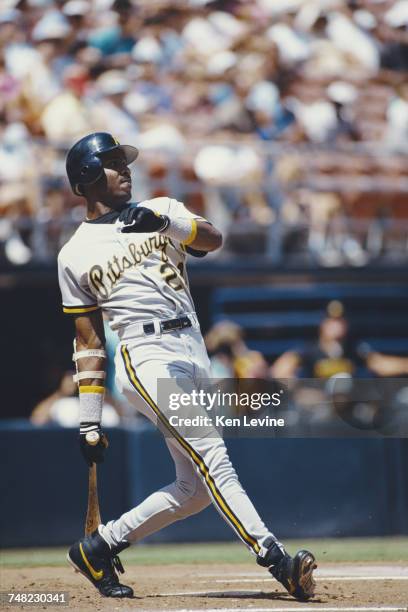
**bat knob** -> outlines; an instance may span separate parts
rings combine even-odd
[[[100,440],[100,436],[98,432],[95,431],[91,431],[87,433],[85,437],[86,441],[89,445],[94,446],[98,444]]]

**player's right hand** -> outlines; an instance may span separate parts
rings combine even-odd
[[[101,429],[100,424],[92,423],[81,423],[80,426],[79,439],[80,449],[83,457],[88,466],[91,467],[93,463],[102,463],[104,460],[104,453],[108,445],[107,438]]]
[[[124,233],[147,233],[160,231],[166,228],[169,222],[167,217],[164,215],[160,215],[145,207],[137,206],[129,206],[120,213],[119,220],[124,223],[124,225],[121,231]]]

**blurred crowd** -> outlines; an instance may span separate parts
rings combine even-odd
[[[322,265],[362,264],[386,251],[406,251],[408,185],[405,172],[408,137],[408,0],[44,0],[2,0],[0,11],[0,241],[3,257],[16,264],[53,255],[82,214],[81,202],[69,194],[64,177],[64,154],[72,142],[90,131],[108,131],[143,150],[141,161],[135,170],[135,200],[170,193],[197,210],[208,212],[230,237],[226,247],[232,252],[269,252],[276,256],[303,250]],[[279,246],[271,246],[270,227],[280,223]],[[242,228],[250,232],[251,239],[242,241]],[[36,230],[23,220],[36,218]]]

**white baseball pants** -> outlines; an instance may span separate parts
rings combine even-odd
[[[124,541],[136,542],[176,521],[201,511],[212,502],[221,515],[254,554],[266,550],[261,546],[266,539],[277,540],[265,526],[241,485],[229,459],[223,439],[212,437],[190,438],[182,437],[177,431],[173,436],[174,428],[169,427],[169,433],[165,438],[176,468],[176,480],[172,483],[151,495],[140,504],[120,517],[100,527],[100,533],[112,547]],[[160,422],[162,430],[167,427],[169,412],[168,406],[158,405],[157,380],[164,378],[188,380],[191,387],[198,387],[200,379],[210,378],[210,363],[198,325],[190,328],[161,335],[123,340],[118,347],[115,362],[118,388],[138,410],[156,425]]]

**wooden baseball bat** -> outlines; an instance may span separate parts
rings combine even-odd
[[[85,535],[88,535],[97,529],[98,525],[101,524],[101,518],[99,504],[97,478],[97,466],[94,462],[89,469],[88,492],[88,504],[85,525]],[[86,439],[89,444],[94,445],[99,444],[100,437],[97,432],[90,432],[86,435]],[[108,445],[107,437],[102,437],[102,442],[106,449]]]
[[[99,505],[97,481],[97,466],[94,462],[89,469],[88,494],[88,504],[85,525],[85,535],[89,535],[96,530],[101,521]]]

